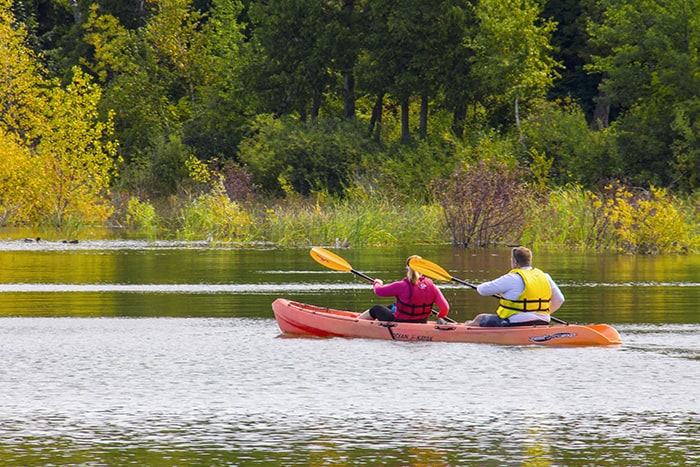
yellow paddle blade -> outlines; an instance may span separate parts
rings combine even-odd
[[[414,270],[425,276],[435,279],[447,281],[451,281],[453,278],[444,268],[426,259],[414,257],[409,260],[409,266]]]
[[[314,247],[310,250],[310,254],[313,259],[324,266],[334,270],[351,272],[352,268],[351,265],[345,260],[337,255],[321,247]]]

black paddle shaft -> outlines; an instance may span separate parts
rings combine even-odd
[[[374,279],[367,275],[363,273],[353,269],[351,269],[351,272],[365,279],[370,282],[374,282],[375,279]]]

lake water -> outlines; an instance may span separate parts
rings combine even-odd
[[[280,334],[269,304],[278,297],[360,311],[377,302],[367,282],[350,273],[327,270],[312,260],[307,249],[236,249],[197,244],[96,241],[73,244],[0,240],[0,466],[66,465],[97,466],[351,465],[608,466],[700,465],[700,329],[700,256],[637,257],[571,252],[535,251],[535,265],[551,273],[568,299],[556,316],[571,322],[605,322],[618,328],[624,344],[607,348],[555,348],[284,337]],[[416,252],[446,268],[454,276],[475,284],[501,274],[508,266],[508,249],[472,250],[432,247],[333,250],[359,271],[386,281],[401,278],[405,257]],[[451,318],[462,320],[495,308],[496,302],[456,283],[439,283],[452,306]]]

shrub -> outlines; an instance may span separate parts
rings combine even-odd
[[[577,183],[589,188],[601,179],[621,171],[621,162],[615,148],[613,129],[597,130],[589,128],[583,111],[574,103],[567,99],[554,102],[542,102],[523,122],[523,139],[528,149],[527,157],[535,164],[539,161],[535,157],[546,157],[550,163],[548,178],[558,184]]]
[[[595,205],[595,195],[579,185],[570,185],[553,190],[542,192],[529,200],[527,210],[527,222],[521,241],[526,244],[573,248],[590,248],[596,250],[605,249],[614,245],[614,239],[610,231],[610,221]]]
[[[649,190],[639,190],[633,191],[622,185],[609,185],[605,187],[611,195],[604,201],[597,201],[594,206],[604,210],[604,215],[610,219],[616,240],[616,246],[619,251],[632,253],[653,254],[664,252],[687,252],[694,248],[692,221],[680,200],[668,194],[666,190],[652,186]]]
[[[519,167],[510,167],[505,163],[492,159],[488,161],[480,161],[472,165],[466,165],[447,179],[439,180],[434,184],[434,196],[443,209],[448,229],[452,234],[452,244],[466,247],[487,245],[518,238],[524,225],[524,210],[527,197],[525,184],[522,180],[527,171]]]
[[[246,164],[257,183],[268,193],[275,195],[283,195],[291,190],[302,195],[308,195],[317,191],[325,190],[334,195],[342,194],[344,186],[348,183],[352,169],[360,157],[362,146],[367,143],[357,127],[347,123],[338,123],[327,120],[312,121],[304,124],[288,119],[278,119],[258,117],[253,135],[241,143],[239,158]]]
[[[700,245],[698,233],[697,210],[693,208],[692,202],[685,202],[669,194],[665,190],[652,187],[648,190],[631,188],[615,180],[596,192],[582,189],[578,184],[548,192],[545,202],[532,202],[528,209],[529,219],[522,238],[525,243],[599,250],[609,249],[632,254],[681,253],[696,251]]]
[[[154,206],[149,202],[142,202],[136,197],[132,196],[128,202],[126,216],[126,223],[130,228],[137,229],[147,234],[149,238],[155,238],[158,231],[158,218],[156,214]]]
[[[223,187],[223,183],[219,180],[209,192],[202,194],[182,208],[179,221],[180,227],[177,233],[178,237],[188,240],[197,240],[210,239],[216,241],[249,241],[253,217],[241,208],[237,203],[230,200]]]

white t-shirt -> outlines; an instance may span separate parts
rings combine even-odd
[[[476,290],[479,294],[484,296],[499,295],[508,300],[517,300],[525,289],[525,284],[521,276],[516,273],[508,273],[496,279],[478,285]],[[517,313],[509,317],[509,322],[514,323],[523,322],[535,320],[550,321],[550,317],[548,313],[524,312]],[[564,296],[549,274],[545,273],[552,291],[552,297],[550,303],[550,313],[554,313],[565,301]],[[522,267],[519,269],[528,270],[534,269],[531,267]]]

